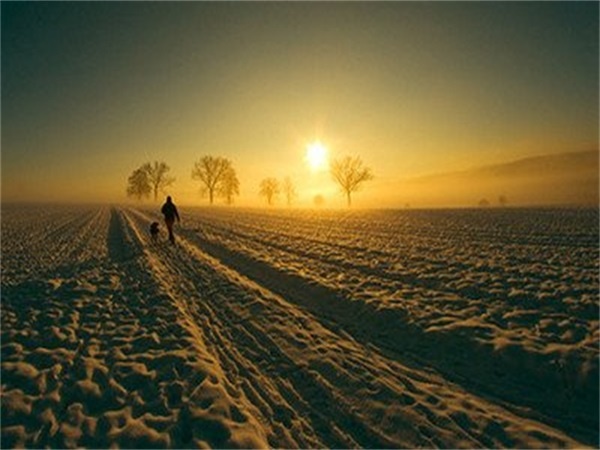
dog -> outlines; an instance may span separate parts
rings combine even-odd
[[[157,222],[152,222],[150,226],[150,234],[153,242],[157,242],[158,241],[159,229],[159,223]]]

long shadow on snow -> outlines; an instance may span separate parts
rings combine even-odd
[[[520,407],[525,406],[535,408],[535,418],[557,427],[576,438],[592,445],[598,445],[597,425],[598,421],[598,367],[594,368],[585,380],[569,377],[556,365],[550,363],[547,355],[527,354],[518,347],[510,347],[504,352],[494,352],[493,347],[473,341],[469,336],[458,333],[447,334],[428,332],[409,322],[407,313],[400,309],[382,309],[347,297],[334,290],[322,285],[308,282],[302,277],[281,271],[267,264],[209,241],[194,233],[184,233],[191,238],[202,250],[243,275],[288,300],[304,307],[328,320],[330,326],[340,326],[361,342],[374,344],[395,356],[426,362],[452,380],[482,395],[492,396],[498,400]]]
[[[115,208],[111,208],[111,215],[109,225],[107,240],[107,247],[109,259],[116,263],[121,263],[141,254],[141,249],[133,245],[133,241],[130,236],[125,233],[126,227],[123,217]]]

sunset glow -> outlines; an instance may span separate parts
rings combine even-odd
[[[181,204],[201,206],[210,203],[199,181],[190,176],[195,163],[205,155],[230,159],[240,183],[235,206],[263,206],[257,188],[264,178],[295,179],[296,206],[312,208],[317,190],[330,208],[345,207],[346,201],[328,172],[334,159],[359,155],[376,177],[364,186],[352,207],[473,206],[483,197],[509,196],[511,204],[595,203],[598,173],[581,173],[597,166],[575,154],[598,151],[598,3],[591,2],[170,2],[2,2],[2,201],[127,202],[126,183],[133,170],[149,162],[165,162],[174,181],[161,195],[171,195]],[[556,154],[572,155],[551,174],[524,167],[526,187],[520,174],[500,170],[504,177],[464,177],[458,182],[424,178]]]

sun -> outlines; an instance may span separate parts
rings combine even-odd
[[[311,170],[316,171],[321,171],[326,169],[328,165],[327,149],[320,141],[316,141],[309,144],[306,149],[306,160]]]

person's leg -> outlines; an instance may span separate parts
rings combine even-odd
[[[173,243],[175,242],[173,231],[173,227],[174,221],[168,220],[167,219],[166,224],[168,231],[169,237],[169,241]]]

